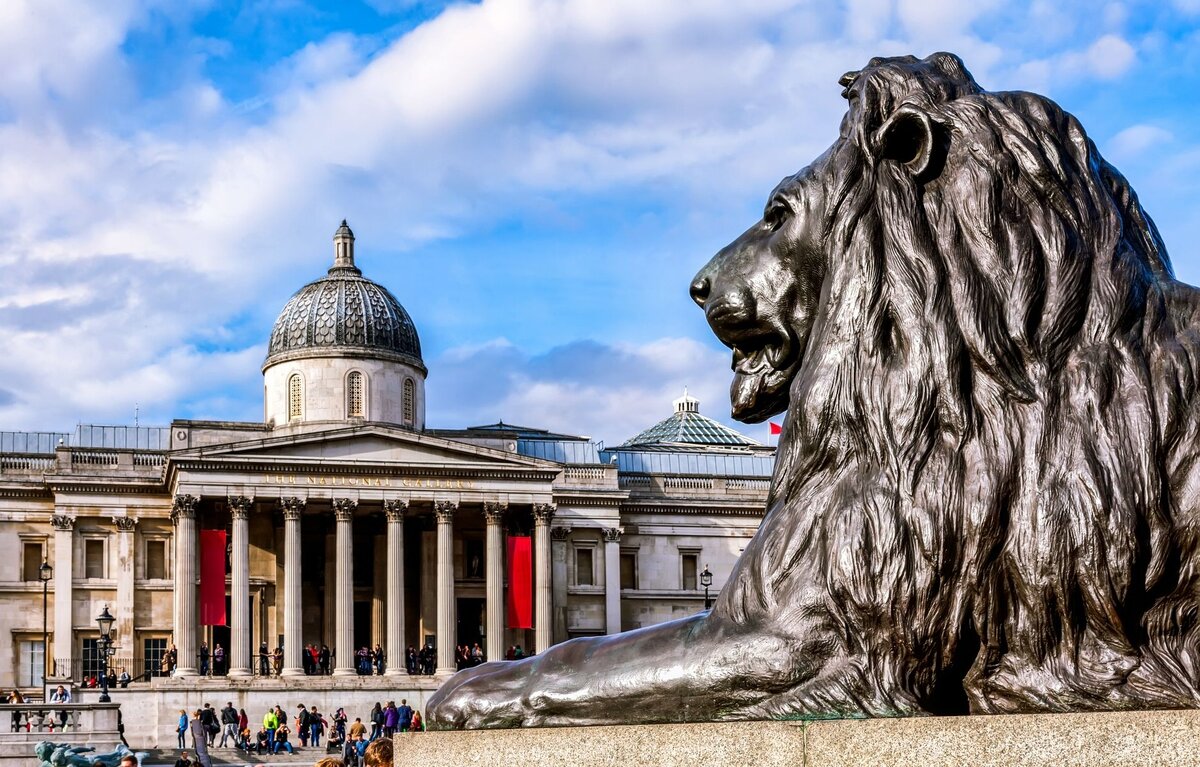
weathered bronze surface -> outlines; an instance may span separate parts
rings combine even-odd
[[[490,663],[456,675],[430,700],[429,720],[441,728],[727,719],[1194,707],[1200,703],[1200,409],[1195,401],[1200,360],[1200,292],[1174,279],[1164,244],[1125,178],[1103,159],[1076,119],[1037,94],[983,92],[955,55],[877,59],[840,80],[850,105],[833,147],[771,192],[763,218],[708,262],[690,286],[716,335],[733,350],[732,414],[750,422],[787,410],[766,517],[710,613],[613,636],[572,640],[524,662]]]

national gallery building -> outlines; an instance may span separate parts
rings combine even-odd
[[[426,374],[416,327],[389,290],[365,277],[355,263],[354,236],[344,222],[334,236],[334,262],[326,275],[300,288],[277,316],[264,363],[264,417],[262,423],[175,420],[168,428],[79,426],[72,432],[0,432],[0,687],[41,695],[44,684],[79,686],[102,669],[97,617],[107,606],[115,620],[111,666],[134,677],[113,699],[134,707],[181,707],[205,689],[222,690],[203,699],[224,705],[227,689],[246,707],[257,689],[273,704],[281,691],[306,686],[314,693],[378,686],[370,697],[422,699],[456,668],[455,645],[480,645],[489,659],[503,658],[515,645],[534,653],[567,639],[637,628],[704,609],[707,581],[713,597],[761,520],[774,459],[774,451],[700,414],[698,401],[684,394],[662,420],[615,448],[588,439],[503,423],[454,429],[425,424]],[[436,675],[410,678],[403,663],[408,647],[435,647]],[[385,675],[358,677],[354,652],[377,645],[386,653]],[[302,650],[326,644],[332,652],[331,676],[305,676]],[[201,677],[201,652],[222,646],[224,677]],[[282,647],[282,668],[261,666],[259,649]],[[178,660],[173,675],[163,657],[173,646]],[[170,738],[173,723],[157,725]]]

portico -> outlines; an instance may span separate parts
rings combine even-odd
[[[503,657],[505,647],[515,644],[542,650],[551,637],[549,525],[555,508],[552,484],[561,469],[554,464],[507,451],[373,424],[337,429],[301,426],[248,444],[242,435],[222,446],[182,451],[168,466],[176,542],[174,640],[179,655],[177,676],[198,675],[200,643],[224,647],[231,680],[256,673],[253,648],[283,646],[283,676],[304,676],[301,652],[306,645],[328,645],[333,653],[333,676],[356,675],[354,652],[361,647],[384,647],[389,674],[403,672],[406,649],[432,643],[437,651],[437,674],[454,672],[456,644],[479,642],[491,658]],[[200,626],[197,595],[200,529],[227,529],[228,628]],[[504,626],[505,574],[503,539],[506,534],[534,535],[534,630],[511,629]],[[374,557],[376,538],[386,542],[384,559]],[[328,535],[333,537],[332,562],[325,552]],[[188,440],[187,428],[177,428],[177,439]]]

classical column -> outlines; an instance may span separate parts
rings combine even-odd
[[[390,676],[406,675],[405,651],[404,598],[404,520],[408,507],[408,500],[384,500],[383,506],[387,523],[386,592],[386,645],[385,649],[386,667],[385,675]]]
[[[284,518],[285,535],[284,554],[284,657],[281,675],[289,677],[304,676],[302,653],[303,649],[302,626],[302,564],[300,519],[307,500],[296,497],[287,497],[280,500]]]
[[[553,616],[552,635],[553,644],[568,640],[567,623],[568,591],[568,540],[573,528],[561,526],[554,526],[550,528],[552,569],[551,567]]]
[[[533,504],[534,523],[535,571],[536,576],[535,593],[535,652],[540,654],[546,651],[552,644],[552,592],[549,529],[556,507],[552,504]]]
[[[117,566],[116,580],[117,584],[114,612],[116,620],[114,627],[118,645],[124,648],[120,654],[132,659],[136,652],[134,632],[134,587],[135,575],[134,532],[138,520],[134,517],[123,516],[112,518],[117,530],[116,538]]]
[[[504,575],[503,524],[507,503],[484,502],[484,513],[486,524],[486,646],[485,650],[487,661],[504,659]]]
[[[73,634],[72,617],[73,595],[73,531],[76,517],[64,514],[51,516],[51,523],[54,529],[54,630],[53,649],[54,677],[70,677],[73,672]]]
[[[174,497],[171,517],[175,525],[174,540],[174,596],[173,636],[177,655],[176,677],[197,676],[197,596],[196,592],[197,570],[197,537],[195,511],[199,498],[189,495],[180,495]]]
[[[456,644],[456,620],[455,587],[453,573],[453,519],[458,507],[457,502],[439,501],[434,503],[437,528],[437,674],[453,674],[456,670],[455,648]]]
[[[353,556],[353,515],[359,501],[347,498],[337,498],[332,501],[336,524],[336,560],[335,613],[335,666],[333,672],[334,676],[351,676],[356,674],[354,666],[357,649],[354,645],[354,609]]]
[[[228,504],[232,521],[231,592],[231,644],[229,650],[230,665],[228,675],[232,677],[246,677],[251,675],[250,597],[249,592],[249,528],[248,517],[254,500],[241,496],[229,496]]]
[[[620,556],[619,543],[623,528],[604,528],[603,533],[605,544],[605,594],[606,616],[606,634],[621,633],[620,580]]]

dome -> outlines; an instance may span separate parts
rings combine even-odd
[[[353,234],[344,220],[334,236],[335,260],[327,275],[306,285],[292,296],[275,320],[263,369],[280,362],[311,357],[344,356],[362,356],[406,362],[424,371],[419,339],[409,314],[386,288],[364,277],[354,263]]]
[[[760,443],[704,415],[699,413],[699,400],[688,395],[685,389],[684,396],[674,401],[674,414],[623,443],[622,447],[660,445],[687,445],[761,447]]]

